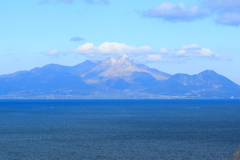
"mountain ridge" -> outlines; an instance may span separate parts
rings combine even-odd
[[[21,71],[6,75],[0,75],[0,98],[12,98],[16,97],[29,98],[111,98],[182,98],[240,98],[240,86],[223,76],[212,70],[206,70],[197,74],[191,75],[180,73],[172,75],[169,74],[136,62],[125,54],[120,57],[115,57],[102,60],[87,60],[79,64],[72,66],[64,66],[57,64],[49,64],[42,67],[37,67],[27,71]]]
[[[157,88],[158,89],[157,91],[155,87],[154,93],[160,93],[164,94],[160,91],[165,91],[165,94],[176,95],[174,94],[181,95],[187,95],[191,96],[196,97],[200,95],[204,97],[216,97],[220,96],[225,98],[230,97],[239,97],[240,93],[240,86],[223,76],[218,74],[214,71],[210,70],[206,70],[197,74],[193,75],[183,74],[179,73],[174,75]]]

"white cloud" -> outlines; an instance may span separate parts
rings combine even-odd
[[[229,12],[236,11],[240,11],[240,1],[238,0],[204,0],[203,3],[206,7],[210,8],[210,9],[222,12]]]
[[[45,54],[50,55],[58,55],[59,53],[60,52],[56,49],[52,50],[50,50],[45,52]]]
[[[165,61],[161,55],[157,54],[149,54],[151,55],[147,55],[147,60],[151,62],[154,62]]]
[[[193,20],[205,17],[207,14],[207,13],[201,10],[200,10],[198,6],[191,6],[190,8],[186,8],[183,2],[181,2],[176,5],[170,2],[163,2],[159,5],[154,7],[154,8],[147,11],[143,14],[143,15],[147,17],[158,18],[168,21],[176,22],[177,21],[193,21]]]
[[[129,46],[123,43],[109,42],[105,42],[99,46],[95,46],[95,45],[91,43],[87,43],[78,47],[78,48],[74,49],[73,52],[78,54],[82,54],[88,57],[106,57],[113,56],[121,54],[126,54],[140,61],[152,61],[150,62],[167,61],[172,62],[185,61],[191,58],[204,58],[218,60],[229,60],[232,58],[222,56],[218,54],[207,48],[204,48],[199,46],[195,44],[184,46],[178,49],[173,49],[167,50],[169,49],[162,48],[159,50],[155,50],[148,46],[134,47],[136,46]]]
[[[192,50],[198,49],[202,48],[201,47],[195,44],[190,44],[192,45],[183,46],[182,49],[189,50],[193,49]]]
[[[236,26],[240,25],[240,1],[238,0],[204,0],[203,2],[204,6],[205,6],[213,12],[211,13],[214,13],[218,15],[218,18],[214,21],[218,24],[229,25]]]
[[[150,53],[154,51],[148,46],[137,47],[133,46],[129,46],[123,43],[110,42],[106,42],[98,46],[93,46],[95,45],[91,43],[87,43],[81,46],[80,46],[76,49],[73,51],[76,53],[84,54],[90,56],[100,56],[106,54],[110,55],[117,54],[134,54],[141,53],[139,54],[146,53]]]
[[[163,48],[162,49],[161,47],[160,52],[165,53],[163,52],[167,52],[167,49]]]
[[[106,42],[98,46],[96,46],[91,43],[84,43],[86,44],[80,46],[75,49],[68,51],[60,52],[60,51],[56,49],[45,52],[45,54],[53,56],[62,55],[71,53],[83,55],[90,58],[100,58],[113,57],[113,56],[126,54],[140,62],[158,62],[162,61],[169,62],[184,62],[190,59],[195,58],[203,58],[215,60],[229,60],[232,58],[230,57],[222,56],[214,52],[210,49],[202,47],[198,45],[194,44],[183,46],[181,48],[177,49],[172,49],[160,48],[159,50],[155,50],[148,46],[144,46],[138,47],[134,46],[130,46],[123,43],[111,42]]]
[[[231,25],[236,26],[240,25],[240,13],[223,13],[225,14],[221,14],[216,21],[216,23],[226,25]]]
[[[71,3],[75,1],[76,0],[39,0],[39,3],[42,4],[47,4],[51,2],[52,1],[53,2],[68,3],[70,4]],[[108,0],[82,0],[89,4],[106,4],[104,5],[110,4],[110,1]]]
[[[158,18],[167,21],[174,22],[183,21],[187,22],[207,17],[208,16],[213,15],[217,17],[215,20],[216,24],[230,25],[235,26],[239,26],[240,24],[240,0],[199,0],[200,4],[199,6],[195,5],[194,6],[186,7],[184,3],[182,2],[177,3],[179,4],[175,4],[171,2],[163,2],[159,5],[158,5],[147,11],[142,14],[143,16],[151,18]]]
[[[165,49],[160,49],[160,52],[165,54],[165,57],[170,57],[174,59],[181,59],[181,61],[184,61],[184,59],[195,58],[205,58],[217,60],[228,60],[232,59],[229,57],[225,57],[218,54],[207,48],[204,48],[199,46],[195,44],[190,44],[192,45],[183,46],[182,48],[178,49],[169,50]]]
[[[108,0],[85,0],[87,3],[92,4],[106,4],[104,5],[110,4],[110,1]]]

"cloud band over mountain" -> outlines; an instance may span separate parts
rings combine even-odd
[[[182,48],[176,49],[170,49],[162,48],[158,50],[154,50],[149,46],[144,46],[138,47],[134,46],[130,46],[123,43],[111,42],[106,42],[98,46],[96,46],[91,43],[86,43],[68,52],[70,52],[84,55],[88,57],[107,57],[117,55],[127,54],[127,55],[136,57],[139,61],[156,62],[164,61],[167,62],[184,62],[192,58],[204,58],[216,60],[230,60],[231,58],[232,57],[221,56],[221,55],[214,52],[210,49],[198,46],[199,45],[193,44],[180,47]],[[55,49],[56,50],[51,50],[46,52],[46,54],[51,55],[58,55],[64,53],[59,51]]]

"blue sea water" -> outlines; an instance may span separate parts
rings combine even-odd
[[[240,142],[240,100],[0,100],[0,159],[7,160],[89,160],[160,160],[218,160],[233,156],[233,152],[238,149]]]

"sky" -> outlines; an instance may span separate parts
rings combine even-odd
[[[140,63],[146,64],[148,66],[170,74],[185,73],[192,75],[207,70],[213,70],[220,74],[225,76],[239,85],[240,83],[240,0],[164,0],[131,0],[127,1],[119,0],[29,0],[19,1],[9,0],[0,2],[0,75],[12,73],[17,71],[26,70],[52,63],[70,66],[78,64],[88,59],[102,59],[126,54],[131,58]]]

